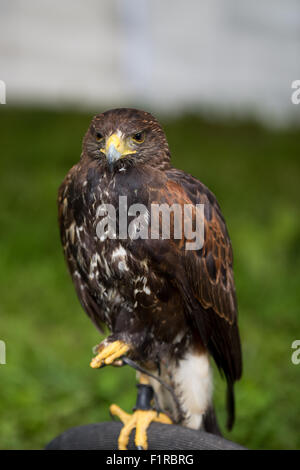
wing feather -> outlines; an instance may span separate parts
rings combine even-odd
[[[76,164],[69,172],[59,189],[58,196],[58,213],[60,233],[65,259],[74,284],[77,295],[83,308],[96,326],[102,333],[104,329],[104,319],[101,313],[99,306],[100,299],[97,293],[97,285],[93,286],[93,282],[88,278],[90,261],[87,254],[87,250],[83,250],[82,246],[89,247],[88,253],[92,253],[96,251],[95,247],[91,246],[91,237],[83,231],[79,232],[76,230],[77,224],[83,222],[79,219],[82,211],[77,210],[81,203],[80,199],[82,196],[80,192],[75,192],[73,186],[74,184],[73,175],[76,171]]]
[[[228,410],[229,414],[227,426],[231,429],[234,419],[234,406],[233,383],[241,377],[242,369],[242,358],[240,340],[237,322],[238,311],[233,273],[233,257],[231,243],[222,213],[215,197],[203,184],[191,176],[179,170],[170,170],[167,175],[172,184],[165,184],[169,192],[171,187],[173,192],[167,196],[173,201],[188,201],[194,205],[204,203],[204,246],[198,251],[182,250],[178,253],[184,266],[184,271],[178,270],[177,284],[182,287],[182,291],[186,301],[188,314],[199,332],[202,341],[214,358],[217,365],[221,372],[224,372],[228,385]]]

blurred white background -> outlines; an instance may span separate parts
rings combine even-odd
[[[291,103],[291,82],[300,78],[300,0],[261,0],[257,1],[233,0],[56,0],[0,0],[0,78],[7,84],[7,103],[38,104],[57,106],[73,105],[96,109],[125,105],[138,106],[142,104],[152,110],[167,112],[181,111],[189,109],[216,114],[222,113],[256,117],[270,125],[300,122],[300,107]]]

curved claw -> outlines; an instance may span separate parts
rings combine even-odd
[[[119,450],[126,450],[129,440],[130,435],[133,429],[136,428],[135,440],[135,444],[138,450],[147,450],[148,448],[147,430],[151,423],[152,422],[160,422],[166,424],[172,424],[172,422],[168,416],[163,413],[158,413],[154,410],[137,410],[131,415],[125,412],[119,407],[114,404],[110,406],[110,413],[118,417],[122,421],[124,425],[120,433],[118,440],[118,444]]]

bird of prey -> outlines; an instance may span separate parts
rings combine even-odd
[[[149,112],[133,109],[121,108],[107,111],[94,117],[83,140],[81,159],[69,171],[59,189],[58,201],[60,232],[66,261],[78,296],[83,308],[101,332],[106,324],[111,334],[97,346],[97,355],[92,359],[91,366],[96,368],[111,364],[120,365],[124,357],[141,368],[138,374],[141,389],[154,392],[151,405],[140,394],[136,409],[131,416],[115,405],[111,405],[111,413],[118,416],[124,424],[118,440],[119,449],[126,449],[131,431],[136,428],[135,443],[138,448],[147,449],[147,428],[151,422],[177,423],[190,428],[220,433],[213,406],[211,356],[227,382],[227,428],[231,428],[234,421],[234,382],[241,377],[242,365],[240,340],[237,322],[237,306],[233,272],[232,248],[226,225],[216,198],[208,188],[194,177],[171,166],[169,148],[165,134],[159,123]],[[164,237],[160,231],[153,237],[140,235],[133,212],[128,211],[128,221],[133,223],[131,234],[117,231],[111,236],[99,236],[97,229],[104,219],[103,207],[109,205],[115,208],[115,223],[121,218],[120,197],[126,199],[127,207],[145,207],[144,221],[148,220],[153,205],[203,207],[204,238],[200,247],[186,249],[188,235]],[[194,223],[197,211],[193,210],[182,216]],[[170,223],[174,229],[175,212]]]

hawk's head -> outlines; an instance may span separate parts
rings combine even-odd
[[[94,117],[86,134],[83,143],[83,156],[88,156],[89,158],[98,159],[103,163],[108,166],[111,171],[117,168],[142,164],[146,164],[164,168],[169,165],[170,158],[168,145],[165,134],[157,120],[149,113],[135,109],[121,108],[107,111]]]

